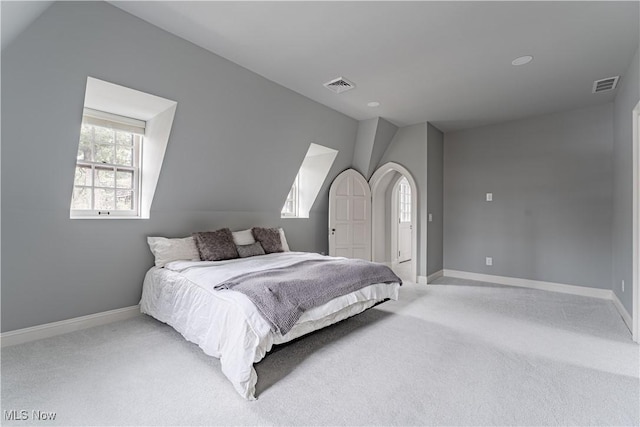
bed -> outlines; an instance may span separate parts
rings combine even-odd
[[[249,400],[254,400],[257,375],[253,365],[263,359],[273,346],[287,342],[360,313],[378,303],[388,299],[397,300],[401,280],[363,285],[355,291],[336,297],[321,305],[304,311],[291,327],[279,330],[251,298],[244,293],[220,286],[241,276],[279,270],[294,269],[303,264],[320,264],[332,261],[347,260],[313,253],[284,251],[249,257],[214,261],[180,260],[170,261],[150,269],[145,276],[140,306],[142,312],[173,327],[189,341],[198,345],[206,354],[220,359],[222,372],[241,396]]]

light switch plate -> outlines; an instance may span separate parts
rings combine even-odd
[[[493,193],[486,193],[486,201],[491,202],[493,199]]]

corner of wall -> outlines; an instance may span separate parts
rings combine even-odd
[[[613,203],[612,226],[612,259],[611,288],[626,310],[631,313],[633,309],[633,270],[634,266],[633,251],[633,214],[634,210],[633,199],[634,166],[633,149],[633,110],[640,100],[640,48],[635,54],[627,70],[622,76],[620,85],[613,103]],[[624,281],[626,290],[622,291],[622,281]]]

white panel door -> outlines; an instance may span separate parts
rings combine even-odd
[[[329,195],[329,254],[333,256],[341,256],[351,258],[359,258],[371,261],[371,193],[369,185],[363,176],[353,169],[348,169],[340,174],[332,183]]]

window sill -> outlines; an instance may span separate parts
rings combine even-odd
[[[70,216],[70,219],[75,220],[114,220],[112,219],[119,220],[135,220],[148,219],[138,216]]]

